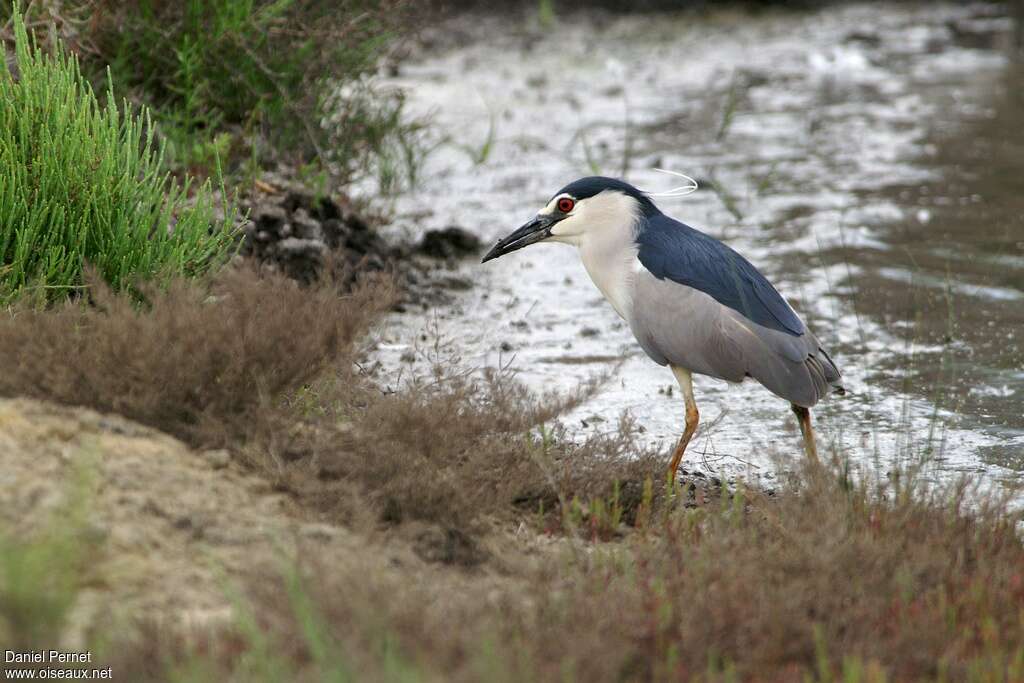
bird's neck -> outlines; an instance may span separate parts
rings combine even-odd
[[[636,229],[635,220],[631,225],[620,222],[616,225],[605,225],[596,230],[594,225],[580,238],[578,244],[582,262],[592,280],[623,320],[629,321],[632,308],[633,290],[638,264],[635,236]]]

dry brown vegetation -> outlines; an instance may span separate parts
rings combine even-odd
[[[178,279],[164,289],[144,287],[140,306],[134,296],[114,294],[95,273],[88,280],[88,295],[45,310],[26,300],[0,318],[0,351],[5,371],[0,377],[0,395],[32,397],[119,413],[195,444],[224,445],[255,436],[283,398],[321,374],[327,367],[351,358],[353,344],[391,299],[387,285],[369,282],[344,295],[329,281],[315,288],[302,288],[285,277],[245,267],[227,270],[208,283]]]
[[[210,282],[177,280],[164,289],[147,286],[133,296],[114,293],[97,277],[90,277],[87,296],[44,310],[25,299],[0,318],[0,359],[7,370],[0,378],[0,396],[23,396],[121,414],[202,447],[230,447],[275,483],[295,492],[322,513],[344,519],[369,507],[388,523],[420,518],[453,527],[470,527],[479,516],[522,507],[556,511],[560,492],[587,498],[612,495],[613,480],[641,481],[660,469],[650,457],[625,458],[630,434],[615,434],[572,446],[552,422],[595,388],[593,384],[570,396],[535,398],[508,377],[490,373],[482,377],[438,368],[431,377],[413,379],[397,394],[382,391],[358,372],[358,342],[372,323],[394,300],[392,285],[383,277],[359,281],[351,291],[341,291],[351,279],[346,273],[305,287],[278,274],[247,267],[227,269]],[[532,429],[551,424],[539,437]]]
[[[435,376],[412,382],[400,392],[367,396],[354,411],[348,382],[330,381],[312,389],[315,405],[335,414],[319,421],[319,428],[307,437],[306,446],[316,456],[313,474],[301,467],[290,477],[297,490],[314,490],[312,499],[325,511],[351,500],[334,490],[357,481],[385,521],[426,520],[454,529],[470,530],[482,516],[508,518],[545,510],[550,514],[558,512],[560,498],[611,498],[615,482],[629,482],[631,491],[638,492],[645,478],[659,475],[662,466],[651,454],[633,453],[629,433],[595,437],[573,445],[554,420],[591,392],[591,386],[569,396],[538,399],[509,377],[493,372],[481,377],[438,370]],[[622,504],[634,513],[640,497],[636,493]]]
[[[650,523],[609,544],[564,538],[539,548],[533,539],[498,535],[497,551],[482,570],[442,572],[409,567],[390,574],[367,573],[361,565],[323,566],[314,556],[303,559],[296,573],[251,584],[252,608],[269,642],[281,644],[278,665],[303,680],[495,680],[910,681],[921,680],[1018,681],[1024,673],[1021,607],[1024,602],[1024,554],[1012,520],[998,506],[964,514],[962,488],[935,499],[907,490],[880,491],[845,485],[827,472],[802,472],[776,497],[746,490],[693,507],[666,504]],[[242,628],[208,642],[202,658],[212,679],[251,674],[237,654],[254,646],[253,635]],[[171,660],[179,667],[191,667],[193,654],[154,632],[144,657],[130,656],[124,666]],[[310,643],[311,622],[318,636]]]
[[[386,283],[365,283],[346,295],[327,282],[306,287],[248,270],[232,270],[213,282],[145,291],[145,304],[96,288],[88,298],[52,310],[17,309],[0,318],[0,395],[31,396],[118,412],[200,444],[223,444],[293,497],[311,518],[345,525],[366,538],[365,552],[339,567],[307,552],[293,568],[249,581],[241,617],[197,642],[156,620],[126,646],[106,649],[108,661],[125,680],[775,680],[946,680],[1013,681],[1024,679],[1024,548],[1006,506],[963,487],[930,492],[907,479],[871,483],[853,481],[838,467],[797,471],[772,494],[748,489],[664,488],[661,456],[636,450],[627,423],[614,435],[574,444],[555,420],[592,388],[567,397],[534,397],[507,376],[442,370],[385,393],[355,365],[363,335],[389,298]],[[409,529],[432,529],[419,563],[396,563],[383,572],[369,562],[382,542],[422,544]]]

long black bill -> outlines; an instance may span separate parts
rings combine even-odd
[[[481,262],[483,263],[547,238],[551,233],[551,227],[559,220],[555,216],[538,216],[498,242],[483,258]]]

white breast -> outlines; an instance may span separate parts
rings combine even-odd
[[[631,314],[635,281],[640,264],[637,257],[638,249],[635,240],[639,207],[634,199],[620,193],[604,192],[588,200],[585,206],[585,215],[580,217],[586,222],[586,230],[580,235],[579,244],[581,259],[592,280],[620,316],[628,321]]]
[[[581,241],[580,248],[581,259],[591,279],[623,320],[629,321],[632,307],[635,279],[640,265],[637,255],[637,249],[631,236],[626,240],[594,236],[589,236]]]

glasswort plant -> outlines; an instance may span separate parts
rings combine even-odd
[[[102,107],[76,61],[59,44],[52,55],[45,54],[28,36],[19,8],[15,7],[15,68],[0,66],[0,301],[30,288],[39,288],[50,301],[82,286],[82,267],[90,262],[114,288],[123,288],[139,278],[154,278],[170,274],[197,275],[224,261],[232,246],[233,207],[220,218],[215,215],[210,184],[204,184],[189,197],[191,187],[174,182],[164,171],[162,148],[154,144],[149,114],[133,115],[126,106],[118,108],[110,84],[106,106]]]

